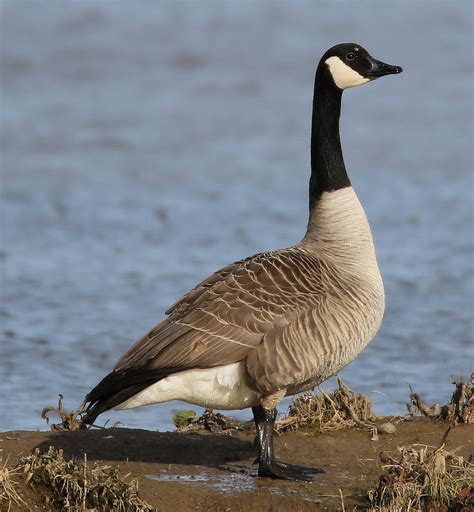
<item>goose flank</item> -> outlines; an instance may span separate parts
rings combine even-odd
[[[353,189],[345,168],[339,133],[339,121],[343,89],[364,84],[384,75],[401,73],[402,69],[376,60],[361,46],[353,43],[343,43],[330,48],[322,57],[316,70],[313,101],[311,147],[311,174],[309,190],[309,219],[304,239],[292,247],[257,254],[224,267],[197,285],[167,311],[165,319],[139,340],[120,358],[111,372],[86,396],[84,422],[92,424],[98,415],[110,409],[125,409],[174,400],[180,400],[214,409],[235,409],[252,408],[257,431],[258,476],[309,481],[321,470],[276,461],[273,448],[273,427],[279,403],[283,397],[310,389],[333,375],[354,359],[374,337],[381,323],[384,310],[384,289],[377,262],[370,228],[363,209]]]

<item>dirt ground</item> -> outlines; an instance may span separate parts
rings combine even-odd
[[[193,433],[164,433],[120,428],[70,432],[37,432],[17,431],[0,433],[0,457],[2,464],[14,468],[21,457],[29,455],[36,446],[45,451],[51,446],[63,449],[66,457],[72,456],[82,458],[86,452],[88,460],[110,465],[118,465],[122,474],[128,474],[139,479],[139,496],[162,512],[173,511],[269,511],[273,512],[335,510],[362,510],[367,503],[367,491],[376,486],[382,470],[379,459],[379,452],[394,450],[399,446],[416,443],[438,446],[447,428],[447,424],[421,419],[397,423],[397,433],[380,435],[378,441],[372,441],[369,433],[356,429],[320,434],[303,431],[287,433],[276,437],[277,456],[283,460],[322,468],[326,472],[316,476],[313,483],[278,481],[255,477],[256,469],[252,464],[255,457],[252,432],[227,434]],[[474,451],[474,425],[462,425],[450,430],[445,447],[450,450],[460,447],[458,452],[468,458]],[[20,494],[32,510],[44,510],[44,489],[27,487],[18,477]],[[13,507],[12,512],[20,509]]]

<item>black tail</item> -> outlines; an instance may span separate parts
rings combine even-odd
[[[141,371],[128,370],[121,372],[111,372],[86,396],[85,401],[88,405],[82,418],[83,423],[91,425],[100,414],[119,405],[149,386],[165,377],[165,374],[154,371]]]

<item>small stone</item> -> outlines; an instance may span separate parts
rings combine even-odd
[[[389,422],[385,422],[377,426],[378,433],[383,434],[394,434],[396,431],[396,427],[393,423]]]

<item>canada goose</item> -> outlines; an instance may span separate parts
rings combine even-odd
[[[274,457],[272,430],[281,398],[312,388],[336,373],[356,357],[371,340],[380,326],[384,310],[384,289],[377,263],[369,224],[346,172],[340,142],[339,125],[342,91],[386,75],[400,73],[403,69],[375,60],[359,44],[345,43],[334,46],[324,54],[316,70],[313,105],[311,145],[311,174],[309,192],[309,222],[302,242],[287,248],[258,254],[224,267],[196,286],[166,312],[167,317],[136,343],[119,359],[114,368],[84,399],[88,404],[83,421],[90,424],[100,414],[109,409],[126,409],[173,400],[180,400],[213,409],[240,409],[252,407],[257,431],[258,475],[276,478],[308,480],[320,470],[278,462]]]

